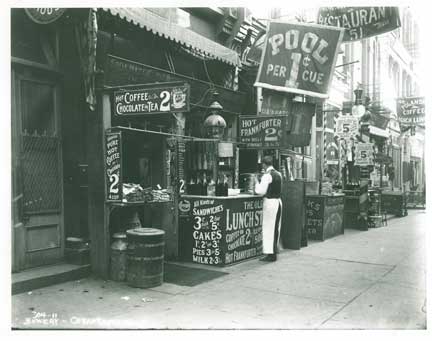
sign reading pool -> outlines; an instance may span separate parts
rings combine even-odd
[[[113,100],[114,114],[121,116],[129,116],[150,114],[163,113],[184,112],[189,111],[190,89],[188,84],[171,85],[156,84],[148,87],[136,89],[116,91],[115,90]]]

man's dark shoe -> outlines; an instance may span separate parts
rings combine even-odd
[[[277,258],[276,254],[270,254],[266,255],[267,256],[261,258],[260,261],[271,262],[273,262],[277,260]]]

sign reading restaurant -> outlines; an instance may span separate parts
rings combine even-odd
[[[389,32],[401,26],[398,8],[396,7],[324,7],[319,9],[317,20],[318,24],[326,25],[344,28],[345,30],[343,41],[354,41]]]
[[[128,90],[114,91],[113,104],[115,114],[121,116],[129,116],[151,114],[161,113],[184,112],[189,111],[190,92],[190,88],[188,84],[166,85],[156,84],[151,86]]]
[[[411,97],[407,98],[397,98],[397,111],[400,123],[406,125],[416,125],[421,124],[422,126],[425,122],[425,102],[424,97]]]
[[[343,34],[343,30],[339,28],[320,25],[271,21],[268,27],[264,46],[255,86],[278,91],[288,92],[323,98],[328,98],[328,89],[331,82],[336,60]]]

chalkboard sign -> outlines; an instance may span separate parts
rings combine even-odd
[[[184,112],[189,111],[190,89],[189,84],[164,85],[159,84],[142,88],[131,90],[114,91],[113,102],[114,113],[119,116],[130,116],[150,114],[163,113]]]
[[[278,148],[284,145],[284,138],[286,134],[287,126],[287,116],[277,115],[279,116],[270,116],[266,115],[260,116],[239,116],[239,141],[244,144],[242,147],[247,148]]]
[[[114,132],[112,133],[106,133],[106,147],[105,149],[106,153],[105,157],[106,177],[106,200],[112,202],[119,202],[122,200],[121,173],[121,132]]]
[[[212,198],[183,196],[179,202],[179,212],[183,239],[182,244],[184,248],[181,252],[183,259],[197,263],[212,265],[224,265],[237,262],[260,255],[262,251],[262,198],[214,199]]]
[[[308,232],[309,238],[314,239],[323,239],[323,231],[324,209],[324,203],[325,197],[320,197],[306,197],[306,225]]]
[[[225,232],[224,239],[225,243],[224,248],[224,264],[228,264],[233,263],[257,256],[262,253],[262,199],[258,198],[240,200],[232,200],[224,201],[227,203],[226,214]]]

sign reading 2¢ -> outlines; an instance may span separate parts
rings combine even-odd
[[[105,158],[106,174],[106,191],[107,201],[121,201],[122,197],[121,174],[121,135],[120,131],[115,133],[106,133],[106,154]]]

